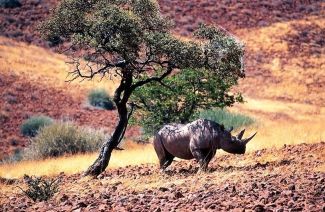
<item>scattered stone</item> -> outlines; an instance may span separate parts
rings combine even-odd
[[[159,187],[159,190],[163,192],[168,191],[169,191],[169,189],[164,187]]]
[[[184,197],[182,193],[178,191],[173,195],[178,199],[179,198],[180,198]]]

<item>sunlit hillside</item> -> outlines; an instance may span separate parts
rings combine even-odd
[[[29,141],[21,136],[20,130],[20,126],[25,119],[33,115],[43,114],[59,120],[68,120],[76,122],[80,125],[90,126],[96,128],[102,128],[109,132],[115,125],[116,116],[115,111],[108,111],[92,108],[87,103],[87,97],[89,90],[97,88],[103,88],[112,94],[114,88],[115,80],[95,78],[91,82],[90,80],[65,82],[70,79],[67,72],[74,68],[67,64],[69,58],[37,46],[29,45],[6,38],[0,36],[0,71],[1,75],[0,80],[0,121],[1,125],[0,134],[0,159],[18,149],[27,145]],[[137,130],[130,129],[127,133],[129,135],[137,135]],[[10,144],[15,142],[15,146]]]
[[[96,178],[84,177],[83,173],[96,159],[98,152],[62,156],[54,158],[9,162],[3,159],[20,151],[32,142],[20,132],[21,122],[34,115],[45,115],[57,120],[70,121],[77,125],[100,129],[108,135],[113,130],[117,121],[117,112],[94,108],[87,103],[87,95],[92,89],[102,88],[112,95],[119,79],[107,77],[81,81],[77,79],[69,83],[68,71],[73,70],[68,55],[60,54],[54,45],[41,38],[38,29],[39,23],[47,18],[51,11],[62,0],[20,0],[22,7],[6,8],[0,5],[0,162],[0,201],[0,211],[206,211],[325,211],[325,51],[325,3],[321,0],[270,0],[259,1],[199,0],[176,1],[158,0],[162,14],[170,17],[174,23],[172,34],[184,40],[193,40],[192,33],[200,23],[219,25],[245,43],[245,65],[246,75],[231,92],[242,92],[245,102],[226,109],[231,112],[245,115],[255,122],[246,128],[244,138],[258,132],[248,144],[244,155],[235,155],[218,150],[211,162],[207,172],[202,172],[197,161],[175,159],[165,172],[161,172],[151,138],[147,144],[141,140],[141,130],[136,126],[129,126],[121,146],[124,150],[120,151],[114,150],[107,169]],[[28,178],[24,178],[24,174],[58,180],[58,190],[50,200],[35,202],[26,196]],[[69,43],[63,41],[63,47]],[[242,129],[236,129],[234,135]]]
[[[246,63],[248,71],[247,76],[241,83],[241,88],[246,94],[260,98],[269,98],[286,101],[291,101],[318,105],[324,108],[325,96],[325,62],[325,48],[324,39],[321,35],[325,33],[325,20],[324,16],[309,16],[304,19],[275,23],[267,27],[236,30],[236,34],[242,39],[246,45],[247,53]]]

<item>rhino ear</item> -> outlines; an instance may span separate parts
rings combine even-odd
[[[232,125],[228,131],[230,134],[233,129],[233,127]]]
[[[236,137],[240,140],[241,140],[244,134],[245,130],[244,128]]]
[[[223,132],[225,129],[224,125],[222,124],[221,123],[220,127]]]

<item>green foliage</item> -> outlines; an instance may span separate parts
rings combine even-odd
[[[248,126],[254,123],[254,120],[248,116],[242,115],[243,114],[232,113],[226,110],[218,109],[211,109],[209,110],[205,110],[200,112],[199,117],[202,118],[208,119],[216,122],[222,124],[228,129],[232,127],[236,130],[244,126]]]
[[[90,105],[97,107],[103,108],[108,110],[112,110],[115,109],[114,103],[112,101],[107,93],[104,89],[94,89],[96,90],[92,90],[88,95],[88,101]]]
[[[166,78],[163,82],[163,85],[153,83],[143,86],[135,91],[132,97],[133,101],[137,102],[142,107],[136,110],[136,117],[143,129],[145,135],[151,135],[159,129],[163,124],[170,123],[186,123],[193,119],[200,109],[207,109],[213,107],[218,107],[223,108],[227,106],[230,106],[236,102],[243,102],[242,98],[240,94],[228,94],[229,90],[237,81],[224,80],[218,75],[202,69],[198,70],[188,69]]]
[[[38,201],[46,201],[53,197],[55,193],[59,192],[59,188],[60,178],[49,180],[44,179],[41,177],[31,177],[27,175],[24,175],[24,180],[27,185],[27,190],[25,190],[19,187],[22,190],[24,194],[35,202]]]
[[[199,41],[188,41],[177,38],[170,32],[171,28],[171,21],[162,16],[160,12],[158,2],[151,0],[114,0],[110,1],[104,0],[91,1],[85,0],[63,0],[55,10],[51,17],[39,28],[46,39],[50,40],[54,38],[69,38],[77,48],[74,50],[83,49],[85,53],[84,58],[89,58],[90,54],[98,64],[104,64],[100,69],[99,74],[105,73],[105,71],[116,67],[113,60],[109,59],[108,55],[120,59],[130,66],[126,67],[135,79],[145,79],[149,76],[147,71],[149,66],[154,72],[158,66],[169,64],[172,67],[183,68],[206,68],[216,73],[239,77],[243,77],[243,69],[241,60],[244,52],[243,45],[234,38],[221,30],[213,27],[208,27],[202,24],[195,35],[201,40]],[[147,53],[145,58],[143,53]]]
[[[94,130],[89,128],[83,128],[75,126],[71,123],[58,122],[46,127],[42,128],[37,136],[33,138],[31,143],[29,147],[24,151],[24,157],[27,159],[37,159],[49,157],[55,157],[60,156],[66,154],[70,154],[81,153],[97,151],[106,138],[105,134],[99,131]]]
[[[47,126],[53,123],[53,121],[50,117],[42,115],[38,116],[33,116],[23,122],[20,128],[21,133],[25,136],[29,136],[32,137],[36,136],[38,132],[42,127]]]

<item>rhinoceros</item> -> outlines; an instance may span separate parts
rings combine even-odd
[[[158,157],[161,169],[164,170],[170,165],[175,157],[188,160],[194,158],[200,163],[200,170],[206,171],[210,161],[214,156],[217,149],[222,149],[228,153],[239,154],[244,154],[246,150],[246,145],[257,133],[253,134],[250,138],[242,139],[245,129],[240,132],[237,136],[232,136],[231,133],[232,129],[228,130],[224,128],[224,126],[210,120],[204,119],[199,119],[185,125],[181,124],[170,124],[166,125],[160,130],[156,134],[153,142],[154,148]]]

